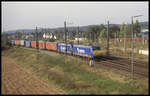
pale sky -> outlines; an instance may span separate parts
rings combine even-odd
[[[64,25],[64,21],[67,20],[67,22],[73,22],[73,24],[68,24],[68,26],[73,26],[78,25],[82,26],[86,25],[99,24],[106,24],[106,21],[109,20],[111,25],[111,23],[116,24],[120,24],[124,22],[126,23],[130,23],[131,21],[131,16],[140,15],[144,15],[141,17],[135,18],[137,19],[141,22],[145,21],[149,21],[148,18],[148,13],[149,15],[148,8],[148,2],[2,2],[2,30],[8,31],[6,30],[23,29],[32,29],[36,27],[34,26],[46,28],[50,28],[63,27]]]

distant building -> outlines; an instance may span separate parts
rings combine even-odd
[[[147,29],[142,29],[140,35],[141,38],[147,38],[148,40],[149,36],[149,30]]]
[[[88,39],[84,38],[75,38],[75,41],[79,41],[78,40],[80,41],[84,41]]]
[[[56,39],[56,36],[54,34],[54,39]]]
[[[56,39],[56,36],[51,34],[45,34],[44,32],[43,37],[43,38],[48,39],[48,38],[53,39],[51,38]]]
[[[46,39],[51,37],[50,36],[49,34],[45,34],[44,32],[43,37],[44,38]]]

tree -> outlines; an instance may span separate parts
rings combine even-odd
[[[11,47],[9,46],[11,45],[8,38],[8,34],[7,33],[5,34],[6,33],[2,34],[1,44],[3,44],[1,46],[2,50],[6,50]]]
[[[104,38],[107,37],[107,31],[108,30],[104,29],[100,32],[100,38]]]
[[[18,31],[16,32],[15,33],[15,38],[20,39],[22,37],[22,33]]]
[[[134,28],[134,33],[136,37],[137,37],[137,36],[141,31],[141,26],[139,25],[139,21],[137,19],[133,26]]]
[[[126,24],[126,37],[131,38],[131,24]]]
[[[89,28],[85,31],[87,32],[85,33],[87,38],[92,38],[90,39],[94,42],[96,38],[97,41],[100,34],[100,33],[103,29],[107,29],[106,28],[103,24],[100,25],[95,25],[88,27]]]
[[[119,38],[123,38],[124,36],[125,25],[124,22],[121,26],[120,33],[119,34]]]
[[[115,25],[111,26],[109,29],[110,33],[110,37],[113,38],[114,38],[116,33],[119,33],[120,29],[119,26]]]
[[[107,29],[102,23],[100,26],[100,30],[102,31],[103,29]]]
[[[98,29],[99,31],[99,26],[98,25],[94,25],[87,28],[89,29],[86,30],[86,34],[87,38],[91,39],[94,43],[95,40],[95,34],[97,34]]]

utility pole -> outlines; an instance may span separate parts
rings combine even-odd
[[[132,50],[131,59],[131,68],[132,76],[134,76],[134,70],[133,66],[134,68],[133,63],[134,50],[134,32],[133,19],[133,15],[131,18],[132,22],[131,20],[132,25],[131,23],[132,28],[131,26],[132,34],[132,41],[131,46]]]
[[[134,34],[133,21],[133,15],[131,19],[132,21],[131,20],[132,25],[131,23],[132,27],[131,26],[132,31],[132,41],[131,46],[132,50],[131,59],[131,71],[133,76],[134,76],[134,72],[133,69],[134,71],[133,66],[133,59],[134,51],[133,53],[134,49],[134,44],[133,46],[134,42]]]
[[[41,33],[43,34],[43,28],[41,28]],[[42,41],[43,39],[43,35],[40,37],[42,37]],[[40,33],[40,35],[41,35],[41,34]]]
[[[36,35],[36,43],[37,55],[37,61],[39,59],[38,56],[39,58],[38,54],[39,54],[38,41],[38,37],[37,26],[36,27],[36,31],[35,29]]]
[[[93,31],[92,34],[93,42],[95,42],[95,35]]]
[[[78,39],[78,46],[79,44],[79,26],[77,27]]]
[[[19,32],[17,32],[17,38],[19,41]]]
[[[98,40],[99,42],[98,37],[98,32],[96,32],[96,43],[98,46]]]
[[[66,47],[65,50],[67,55],[67,33],[66,26],[66,22],[65,20],[64,25],[65,37],[65,41]]]
[[[126,52],[126,31],[127,25],[125,25],[124,30],[124,52]]]
[[[38,37],[37,26],[36,29],[36,47],[38,50]]]
[[[131,27],[132,33],[132,42],[131,46],[132,50],[131,62],[131,66],[132,76],[134,76],[134,67],[133,63],[134,55],[134,29],[133,22],[133,18],[142,16],[144,15],[138,15],[136,16],[132,16],[131,18],[132,22],[131,20],[132,25],[131,23],[132,29]]]
[[[25,31],[25,39],[26,41],[26,37],[27,33]]]
[[[44,31],[45,36],[44,39],[46,42],[46,31]],[[48,33],[48,35],[49,35],[49,34]]]
[[[107,30],[107,56],[109,56],[109,21],[106,23],[108,23]]]
[[[117,46],[117,32],[116,30],[115,37],[115,46],[116,44],[115,48],[116,46],[115,51],[116,56],[117,54],[117,50],[116,52],[117,48],[116,50]]]

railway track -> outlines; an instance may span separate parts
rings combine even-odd
[[[148,67],[148,62],[139,60],[138,58],[134,58],[134,63],[139,63],[136,65],[140,65],[143,66]],[[121,60],[125,60],[130,62],[131,61],[131,57],[127,57],[115,56],[112,54],[109,55],[112,56],[113,58],[113,56],[117,58],[120,58]]]
[[[94,59],[97,61],[104,60],[105,60],[115,63],[119,63],[123,64],[127,66],[131,66],[131,61],[132,60],[123,58],[113,57],[98,57]],[[135,67],[140,67],[141,69],[145,68],[144,69],[148,68],[148,63],[146,62],[141,62],[143,63],[136,61],[133,62]]]
[[[112,64],[111,65],[109,61],[109,63],[107,62],[103,63],[105,62],[99,64],[101,64],[101,65],[113,68],[123,71],[130,72],[132,71],[128,68],[124,66],[125,67],[118,65]],[[135,74],[142,77],[148,77],[148,75],[143,72],[135,71],[134,72],[134,76]]]
[[[96,64],[100,64],[105,66],[112,67],[117,69],[126,71],[131,72],[131,64],[129,60],[127,59],[122,58],[122,59],[114,57],[97,57],[99,58],[95,58],[95,62]],[[148,64],[143,63],[146,64],[144,66],[138,62],[135,61],[134,64],[134,69],[133,70],[134,74],[140,75],[140,76],[144,77],[148,77],[148,66],[147,68]]]

